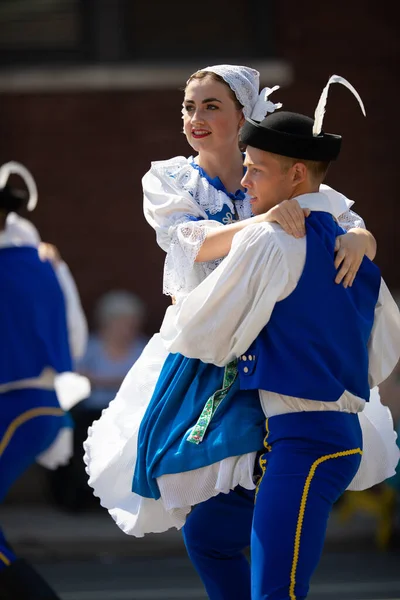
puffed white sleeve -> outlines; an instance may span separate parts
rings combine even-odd
[[[81,302],[78,290],[76,284],[68,267],[65,262],[61,262],[56,266],[55,271],[64,295],[66,307],[67,324],[68,328],[70,348],[72,357],[76,360],[81,358],[84,354],[86,350],[88,338],[88,327],[86,317]]]
[[[176,188],[173,179],[163,176],[153,167],[145,175],[142,180],[144,197],[143,202],[144,214],[147,221],[155,231],[158,245],[167,253],[164,269],[164,293],[173,296],[190,291],[212,271],[218,263],[211,261],[207,263],[196,263],[196,258],[209,230],[223,225],[215,221],[209,220],[206,213],[193,199],[190,194]]]
[[[346,232],[353,228],[359,228],[366,229],[365,223],[361,216],[360,216],[355,212],[350,209],[338,216],[338,223]]]
[[[7,215],[6,224],[6,229],[12,237],[20,244],[36,247],[40,244],[41,240],[38,230],[33,224],[33,223],[15,213],[12,212]]]
[[[393,371],[400,357],[400,314],[399,309],[386,284],[382,278],[378,301],[375,310],[374,324],[369,341],[369,383],[371,389],[385,380]]]
[[[353,228],[360,228],[367,229],[363,220],[356,212],[350,209],[354,205],[354,201],[350,200],[343,194],[325,184],[321,184],[320,188],[320,192],[324,193],[330,200],[333,215],[335,216],[340,226],[347,231]]]
[[[267,224],[249,226],[234,236],[231,251],[221,264],[193,291],[177,305],[168,309],[161,330],[163,341],[169,351],[173,353],[180,353],[188,357],[198,358],[205,362],[223,366],[246,351],[268,321],[276,302],[281,298],[287,286],[289,278],[289,270],[284,251],[278,243],[272,226]]]

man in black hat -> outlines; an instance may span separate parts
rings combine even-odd
[[[258,389],[266,420],[265,448],[259,459],[261,474],[257,483],[254,514],[247,501],[248,491],[238,487],[193,508],[184,527],[185,544],[212,600],[232,598],[248,584],[248,595],[240,595],[241,600],[302,600],[307,597],[310,579],[321,556],[329,514],[334,503],[346,489],[366,489],[391,475],[399,457],[388,450],[394,437],[376,427],[371,441],[371,423],[363,412],[370,397],[370,388],[387,378],[400,357],[400,315],[377,267],[365,257],[353,285],[346,288],[335,284],[335,238],[342,233],[328,196],[319,191],[331,160],[338,158],[342,137],[321,131],[329,83],[342,82],[358,96],[349,83],[334,75],[323,92],[314,119],[291,112],[274,113],[260,123],[248,119],[242,131],[242,139],[247,146],[243,183],[252,197],[253,213],[260,214],[288,199],[295,197],[306,214],[306,238],[290,238],[278,225],[266,223],[248,227],[234,238],[231,252],[221,265],[176,308],[175,324],[161,329],[168,350],[223,366],[237,358],[241,389]],[[252,516],[251,549],[251,595],[245,560],[241,553],[248,540],[249,523]],[[378,400],[372,408],[376,417],[383,408]]]

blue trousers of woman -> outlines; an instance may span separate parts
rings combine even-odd
[[[260,455],[259,464],[262,473],[258,483],[256,493],[238,488],[226,495],[221,494],[195,507],[189,515],[183,530],[184,540],[190,557],[204,584],[210,600],[304,600],[307,596],[312,575],[321,557],[329,515],[333,505],[349,485],[359,467],[362,451],[362,436],[357,415],[331,411],[294,413],[272,417],[266,422],[267,434],[264,441],[265,452]],[[244,551],[250,545],[251,561],[246,560]]]
[[[69,419],[59,405],[57,397],[54,391],[35,389],[22,389],[0,394],[0,503],[4,499],[12,485],[22,474],[25,470],[35,462],[36,457],[47,449],[55,439],[60,429],[65,426]],[[10,565],[16,558],[0,528],[0,571]]]

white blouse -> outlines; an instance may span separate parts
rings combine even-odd
[[[165,319],[160,332],[169,352],[179,353],[221,366],[243,355],[268,321],[276,303],[290,295],[296,287],[304,267],[306,256],[306,238],[295,238],[288,235],[276,224],[264,223],[249,226],[235,236],[230,253],[212,274],[174,308],[174,319]],[[369,344],[370,387],[377,385],[387,377],[399,359],[400,353],[400,315],[397,305],[383,280],[375,313],[375,321]],[[329,197],[325,193],[304,194],[297,198],[303,208],[328,212],[334,215],[334,208]]]
[[[296,239],[288,235],[276,224],[267,223],[249,226],[235,236],[230,253],[213,273],[184,299],[168,309],[160,332],[167,350],[222,366],[243,355],[269,320],[276,302],[285,298],[295,289],[304,267],[306,256],[306,238]],[[348,489],[361,490],[376,484],[393,475],[399,456],[390,411],[380,403],[378,390],[374,387],[369,404],[346,390],[337,402],[318,402],[260,390],[260,401],[266,417],[293,412],[324,410],[358,413],[363,435],[363,457],[357,474]],[[237,485],[252,489],[255,453],[236,457],[231,457],[213,465],[180,474],[165,475],[157,479],[164,504],[178,522],[181,517],[181,510],[220,492],[226,493]],[[375,312],[375,320],[369,343],[369,382],[371,389],[385,379],[395,367],[400,355],[400,313],[383,279]],[[297,197],[301,207],[328,212],[335,216],[336,209],[330,196],[321,192]]]
[[[237,211],[238,219],[243,220],[252,216],[249,196],[246,194],[243,200],[236,200],[234,204],[227,194],[215,188],[192,164],[192,159],[179,156],[168,160],[153,162],[150,169],[142,179],[144,198],[144,216],[155,231],[158,244],[167,253],[164,269],[163,290],[165,294],[180,297],[188,294],[220,264],[221,259],[207,262],[194,262],[209,230],[223,225],[211,217],[222,210],[226,204],[232,212]],[[353,227],[365,227],[362,219],[349,208],[355,203],[328,186],[322,184],[321,188],[335,207],[335,214],[340,225],[347,230]]]

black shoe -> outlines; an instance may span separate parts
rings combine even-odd
[[[23,559],[18,559],[10,564],[11,565],[0,571],[0,600],[61,600],[56,594],[36,571]]]

